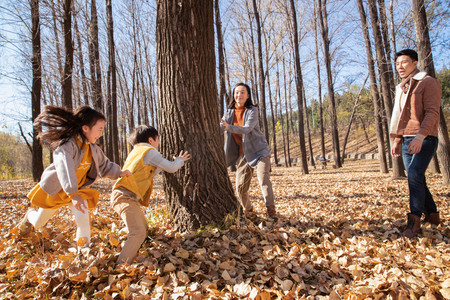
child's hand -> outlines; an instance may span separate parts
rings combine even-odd
[[[132,175],[132,172],[128,170],[124,170],[126,171],[122,171],[119,176],[119,177],[130,176]]]
[[[75,194],[71,196],[72,203],[76,209],[82,212],[83,213],[85,213],[86,212],[82,209],[84,208],[87,212],[88,208],[86,202],[80,195],[76,194]]]
[[[184,161],[186,161],[190,159],[191,157],[189,153],[187,152],[189,151],[184,151],[184,154],[183,151],[181,151],[178,157],[179,158],[180,158]]]

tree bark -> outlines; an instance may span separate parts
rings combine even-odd
[[[94,95],[94,108],[102,113],[104,110],[103,104],[102,87],[102,80],[100,63],[99,52],[98,24],[98,21],[96,5],[96,0],[91,0],[91,15],[90,34],[90,38],[91,70],[91,78]]]
[[[375,43],[376,54],[376,58],[380,74],[381,82],[381,89],[383,97],[385,110],[388,122],[388,127],[390,122],[392,111],[392,89],[390,83],[388,72],[386,65],[386,60],[385,51],[383,46],[383,42],[379,24],[379,21],[376,0],[368,0],[371,21]],[[404,168],[401,157],[393,157],[393,178],[405,177]],[[390,152],[390,147],[388,147],[388,151]]]
[[[327,82],[329,98],[330,112],[331,126],[334,158],[335,164],[337,168],[341,167],[340,151],[339,140],[339,136],[337,124],[336,106],[335,99],[333,81],[332,73],[331,68],[331,55],[329,49],[330,41],[329,41],[327,16],[326,5],[326,0],[318,0],[318,6],[319,20],[321,27],[321,31],[323,43],[325,64],[327,73]]]
[[[425,0],[413,0],[413,10],[419,58],[419,64],[427,74],[435,78],[436,76],[433,59],[428,27],[425,4]],[[449,186],[450,182],[450,144],[448,131],[442,107],[441,105],[440,115],[440,119],[438,131],[439,144],[437,153],[441,167],[443,183]]]
[[[318,38],[317,31],[317,18],[318,14],[316,6],[316,1],[314,0],[314,34],[315,48],[316,68],[318,87],[319,114],[320,138],[321,136],[321,157],[324,158],[323,165],[326,166],[326,162],[325,158],[326,154],[324,133],[323,114],[322,100],[321,83],[320,65],[319,56]]]
[[[163,156],[168,157],[187,149],[193,156],[179,172],[164,175],[164,188],[175,229],[183,231],[223,221],[226,215],[237,211],[239,206],[226,170],[223,147],[223,134],[220,133],[217,103],[217,90],[215,70],[213,2],[208,0],[184,0],[176,2],[169,0],[157,0],[157,28],[156,33],[157,55],[159,131]]]
[[[357,0],[360,15],[361,25],[363,30],[366,52],[367,63],[369,71],[371,96],[374,106],[374,110],[376,133],[378,150],[380,166],[380,173],[388,173],[388,169],[387,164],[385,153],[385,145],[383,132],[382,119],[382,112],[379,93],[378,92],[377,81],[375,71],[375,64],[373,59],[372,50],[366,16],[364,9],[362,0]]]
[[[221,21],[219,4],[219,0],[214,0],[215,16],[215,21],[217,38],[218,54],[219,79],[220,84],[219,91],[218,103],[219,109],[219,117],[221,118],[223,115],[226,102],[226,95],[225,76],[225,72],[224,49],[224,44],[222,30],[222,25]]]
[[[33,74],[31,100],[32,110],[32,121],[34,122],[35,118],[40,114],[41,110],[40,108],[42,83],[42,69],[41,64],[42,60],[41,55],[41,40],[40,23],[39,0],[31,0],[30,3],[31,10],[32,28],[31,36],[32,40],[32,72]],[[42,147],[37,137],[38,132],[35,127],[33,130],[32,159],[32,175],[35,182],[39,181],[43,172]]]
[[[291,11],[292,17],[293,26],[292,28],[294,40],[294,55],[295,59],[296,79],[297,102],[298,106],[298,129],[300,149],[302,172],[304,174],[309,174],[307,159],[304,130],[303,107],[303,81],[300,62],[299,51],[298,24],[297,23],[296,10],[294,0],[290,0]]]
[[[71,23],[72,15],[72,0],[64,0],[63,32],[65,51],[65,60],[64,71],[62,81],[62,103],[65,108],[72,110],[73,106],[72,99],[72,85],[73,63],[73,52],[72,29],[72,21]]]
[[[110,75],[110,82],[107,84],[110,84],[110,99],[108,99],[108,125],[110,133],[109,138],[109,145],[111,153],[110,159],[115,162],[119,162],[119,142],[118,131],[117,100],[117,86],[115,53],[114,30],[114,26],[111,0],[106,0],[107,28],[108,41],[108,45],[109,67],[108,72]]]
[[[265,88],[265,74],[263,65],[262,42],[261,24],[260,19],[259,12],[257,6],[256,0],[252,0],[253,6],[253,10],[256,24],[257,36],[258,61],[259,65],[259,77],[260,95],[259,102],[261,107],[260,111],[262,118],[261,117],[263,131],[265,135],[267,141],[269,141],[269,136],[267,119],[266,112]]]
[[[78,59],[80,66],[80,71],[82,88],[82,92],[84,100],[83,102],[85,105],[89,105],[89,95],[87,85],[87,79],[85,73],[84,57],[83,56],[81,37],[79,30],[76,15],[74,18],[74,25],[75,35],[77,39],[78,49],[77,48],[78,55]]]

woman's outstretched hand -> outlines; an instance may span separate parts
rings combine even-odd
[[[226,131],[228,130],[229,126],[229,124],[223,119],[221,119],[221,124],[220,122],[221,126],[223,126]]]

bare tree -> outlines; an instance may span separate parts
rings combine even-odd
[[[336,107],[334,91],[332,71],[331,70],[331,55],[329,49],[330,42],[328,32],[328,24],[327,19],[326,0],[318,0],[318,9],[319,19],[321,30],[322,39],[323,41],[324,57],[327,74],[328,98],[329,96],[330,113],[331,125],[332,139],[334,158],[335,164],[338,168],[342,166],[340,156],[339,137],[337,123]]]
[[[431,46],[428,29],[428,25],[425,4],[425,0],[413,0],[413,9],[414,21],[416,30],[417,46],[419,57],[419,65],[432,77],[436,78]],[[438,135],[439,140],[438,155],[443,177],[443,181],[446,185],[450,184],[450,144],[448,131],[442,107],[441,106],[440,115],[440,119]]]
[[[107,25],[108,41],[108,54],[109,59],[108,78],[108,89],[111,93],[108,93],[108,99],[107,104],[109,143],[108,141],[109,146],[107,150],[107,154],[109,151],[109,158],[116,162],[119,162],[118,124],[117,115],[117,84],[116,73],[115,50],[113,18],[111,0],[106,0]]]
[[[93,100],[94,108],[100,111],[104,111],[103,105],[102,86],[102,79],[100,61],[99,47],[98,26],[98,20],[96,4],[96,0],[91,0],[91,14],[89,48],[90,65],[91,81],[91,85],[93,89]]]
[[[304,131],[303,108],[303,79],[301,71],[300,59],[299,54],[299,44],[298,31],[296,11],[294,0],[291,0],[290,3],[292,18],[293,26],[292,26],[294,41],[293,39],[294,47],[295,68],[296,74],[296,89],[297,93],[298,115],[298,131],[300,144],[301,162],[302,170],[303,174],[309,174],[305,141]]]
[[[73,52],[72,29],[72,0],[65,0],[63,5],[64,9],[63,22],[63,31],[65,51],[65,60],[64,71],[62,79],[62,100],[63,106],[69,109],[73,109],[72,96],[72,84],[73,62]]]
[[[226,101],[226,96],[225,75],[224,46],[224,42],[223,38],[221,18],[220,15],[219,0],[214,0],[215,16],[215,21],[217,38],[218,54],[219,79],[220,82],[218,102],[219,108],[219,117],[222,117],[224,113],[224,108]]]
[[[380,169],[381,173],[388,173],[387,163],[385,153],[385,147],[383,131],[382,124],[382,115],[380,99],[379,92],[378,92],[376,76],[375,71],[375,64],[373,59],[372,50],[369,33],[366,14],[364,10],[363,4],[362,0],[357,0],[363,32],[365,44],[366,52],[367,63],[369,71],[370,83],[371,96],[374,106],[375,123],[377,140],[378,150],[380,165]]]
[[[41,113],[41,100],[42,78],[42,73],[41,66],[42,62],[41,55],[41,38],[40,23],[39,0],[30,0],[31,11],[32,27],[31,33],[32,43],[32,60],[31,58],[33,76],[31,97],[32,113],[32,119],[34,123],[34,119]],[[32,175],[34,181],[39,181],[43,171],[42,150],[42,146],[37,138],[38,132],[35,127],[33,130],[32,159]]]
[[[157,0],[157,66],[158,82],[159,130],[161,138],[161,149],[164,156],[172,155],[186,149],[192,153],[192,158],[181,171],[173,174],[165,174],[164,187],[171,215],[177,229],[184,230],[222,221],[227,214],[237,211],[238,206],[226,168],[223,147],[223,136],[220,132],[217,103],[217,88],[215,70],[213,2],[208,0],[187,0],[180,3],[169,0]]]

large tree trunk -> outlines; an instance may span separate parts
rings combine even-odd
[[[380,99],[378,91],[375,70],[375,66],[372,54],[372,51],[369,33],[367,23],[366,13],[365,13],[362,0],[357,0],[363,32],[365,44],[367,62],[369,71],[371,96],[374,106],[375,123],[377,140],[378,152],[379,156],[380,168],[381,173],[388,173],[388,169],[387,164],[385,153],[385,145],[383,132],[382,119],[382,111],[380,105]]]
[[[296,10],[294,0],[291,0],[290,3],[292,16],[293,28],[292,26],[294,41],[294,55],[295,59],[296,79],[297,102],[298,106],[298,130],[300,146],[301,158],[302,174],[309,174],[307,159],[304,130],[303,107],[303,91],[302,87],[303,85],[303,81],[300,62],[299,51],[298,24],[297,23]]]
[[[377,8],[377,4],[376,0],[368,0],[371,21],[375,43],[376,54],[377,64],[379,69],[381,81],[381,89],[383,96],[384,103],[386,115],[389,123],[391,118],[393,104],[392,99],[392,91],[390,79],[388,74],[389,72],[386,63],[386,59],[383,41],[380,28]],[[405,177],[404,168],[401,157],[395,158],[394,156],[393,161],[393,178]],[[388,147],[388,151],[390,152],[390,147]]]
[[[182,231],[222,221],[226,215],[237,211],[238,206],[225,164],[223,146],[223,136],[220,132],[217,102],[217,90],[215,70],[214,37],[213,2],[208,0],[188,0],[175,2],[170,0],[157,0],[157,63],[158,85],[159,127],[162,155],[168,157],[183,150],[188,150],[192,156],[191,160],[179,171],[173,174],[165,174],[164,188],[175,228]]]
[[[40,107],[41,97],[42,80],[41,75],[42,75],[41,60],[41,42],[40,23],[39,4],[39,0],[31,0],[30,3],[31,8],[32,30],[32,60],[31,58],[33,75],[31,100],[32,110],[32,121],[34,122],[35,118],[39,115],[41,111]],[[39,181],[43,171],[42,151],[42,147],[37,137],[38,132],[35,127],[33,130],[32,159],[32,175],[34,181]]]
[[[219,113],[219,117],[222,117],[224,113],[224,109],[226,101],[225,72],[224,49],[224,44],[222,30],[222,26],[220,14],[219,4],[219,0],[214,0],[215,16],[215,21],[217,38],[218,54],[219,79],[220,83],[218,101]]]
[[[428,27],[425,4],[424,0],[413,0],[413,11],[418,49],[419,59],[419,65],[432,77],[436,78],[430,40],[429,36]],[[440,115],[440,119],[438,136],[439,140],[438,152],[438,156],[441,167],[444,184],[450,184],[450,144],[448,132],[442,107],[441,106]]]
[[[252,0],[253,6],[253,10],[256,24],[258,48],[259,78],[260,94],[259,103],[261,107],[260,109],[262,126],[267,141],[269,141],[268,123],[267,123],[265,95],[265,74],[263,65],[262,42],[261,24],[260,20],[259,13],[256,2],[256,0]]]
[[[87,85],[87,79],[85,73],[85,69],[83,53],[83,49],[81,40],[81,36],[79,30],[77,21],[77,17],[75,15],[74,20],[74,25],[75,35],[77,39],[77,43],[78,47],[77,46],[78,57],[81,79],[83,99],[83,104],[85,105],[89,105],[89,95]]]
[[[339,140],[339,136],[337,124],[337,118],[335,98],[334,91],[333,80],[331,66],[331,55],[329,49],[330,41],[329,41],[327,16],[326,5],[326,0],[318,0],[318,7],[319,19],[321,27],[322,41],[323,39],[324,57],[327,74],[327,82],[329,99],[331,126],[334,158],[335,164],[337,168],[341,167],[340,151]]]
[[[72,29],[72,21],[71,23],[72,15],[72,0],[64,0],[63,32],[65,51],[65,63],[63,76],[62,81],[62,103],[65,108],[71,109],[73,108],[72,99],[72,84],[73,62],[73,52]]]
[[[91,13],[90,36],[90,43],[91,67],[92,85],[94,93],[94,108],[99,111],[103,112],[104,110],[103,104],[102,87],[102,82],[99,52],[98,24],[97,10],[96,7],[96,0],[91,0]]]
[[[119,162],[119,144],[118,130],[117,101],[117,86],[115,54],[115,44],[114,40],[113,19],[111,0],[106,0],[107,25],[108,41],[109,67],[108,73],[110,74],[110,82],[107,84],[110,84],[110,98],[108,102],[108,125],[110,134],[109,135],[109,144],[111,156],[109,157],[115,162]]]

